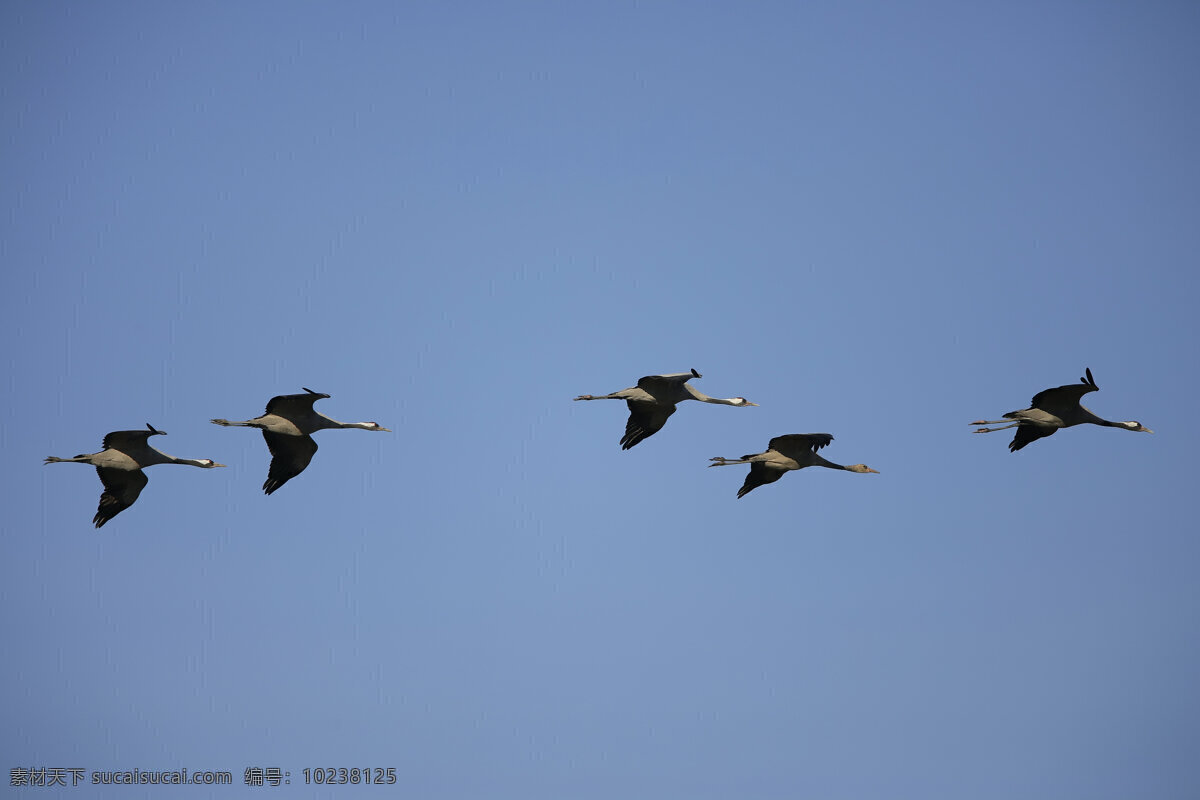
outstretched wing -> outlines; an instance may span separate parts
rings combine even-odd
[[[740,499],[755,488],[778,481],[787,471],[774,468],[763,462],[752,462],[750,470],[743,485],[739,490],[737,496]]]
[[[1030,408],[1037,408],[1053,412],[1056,409],[1078,405],[1082,397],[1089,392],[1098,391],[1098,387],[1093,378],[1089,367],[1085,372],[1085,376],[1080,379],[1082,383],[1061,386],[1039,392],[1032,399]]]
[[[693,369],[692,372],[661,375],[644,376],[638,380],[637,387],[663,402],[676,402],[683,397],[684,391],[683,386],[689,380],[700,375]]]
[[[794,434],[777,436],[770,440],[769,449],[774,450],[789,458],[799,461],[806,452],[814,452],[829,445],[833,439],[832,435],[827,433],[813,433],[809,434]]]
[[[268,477],[262,488],[267,495],[271,494],[292,478],[300,474],[309,464],[318,447],[313,437],[306,435],[298,436],[274,433],[264,429],[262,432],[272,456]]]
[[[122,511],[133,505],[148,482],[147,476],[140,470],[122,470],[97,466],[96,470],[105,489],[101,496],[96,514],[93,519],[94,527],[99,528]]]
[[[149,437],[155,433],[150,430],[129,430],[127,431],[114,431],[106,434],[102,443],[102,450],[113,449],[123,452],[130,447],[139,447],[146,446]]]
[[[626,400],[630,411],[624,435],[620,442],[622,449],[626,450],[631,448],[663,428],[667,420],[676,410],[675,405],[664,405],[642,401]]]
[[[281,395],[271,398],[266,407],[266,414],[276,414],[285,418],[289,418],[296,411],[307,414],[312,412],[315,401],[330,397],[330,395],[315,392],[306,389],[306,393],[302,394]]]
[[[1039,439],[1053,435],[1059,428],[1047,425],[1025,424],[1021,424],[1017,429],[1013,439],[1009,446],[1010,452],[1014,452]]]

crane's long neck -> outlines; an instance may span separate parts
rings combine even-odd
[[[848,470],[846,466],[835,463],[828,460],[816,453],[813,453],[811,465],[841,470]]]
[[[1078,414],[1078,422],[1095,424],[1100,426],[1111,427],[1124,427],[1121,423],[1106,420],[1101,418],[1085,406],[1080,405],[1080,410]]]
[[[127,455],[135,460],[140,467],[146,467],[156,465],[187,463],[186,459],[179,459],[173,456],[164,453],[152,447],[146,446],[144,450],[128,452]]]
[[[376,427],[373,423],[367,422],[343,422],[332,419],[323,415],[319,415],[317,430],[324,429],[358,429],[371,430]]]
[[[1136,431],[1142,427],[1139,423],[1127,421],[1110,421],[1099,417],[1089,409],[1081,405],[1082,418],[1080,422],[1086,422],[1100,426],[1118,428],[1127,430]]]
[[[137,460],[140,467],[146,467],[156,465],[183,465],[197,467],[206,469],[225,465],[216,463],[210,459],[193,459],[176,457],[151,448],[149,453],[139,454]]]
[[[688,385],[692,399],[702,402],[715,404],[734,405],[741,405],[742,398],[721,398],[711,397]]]

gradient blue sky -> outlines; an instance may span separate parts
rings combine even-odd
[[[0,596],[6,644],[0,705],[2,766],[231,770],[235,788],[189,788],[186,797],[655,798],[1194,798],[1200,795],[1200,589],[1194,504],[1200,228],[1200,7],[1180,2],[220,4],[7,2],[0,11],[2,325],[9,403],[0,427],[6,461]],[[396,432],[324,431],[313,466],[270,498],[261,493],[269,456],[258,432],[208,424],[258,415],[269,397],[307,386],[333,395],[317,408],[341,420],[376,420]],[[162,450],[229,463],[227,470],[156,467],[139,502],[98,532],[89,525],[101,489],[93,469],[40,461],[98,449],[103,433],[149,423],[168,431]],[[1086,401],[1102,417],[1143,421],[1156,435],[1076,428],[1010,455],[1007,433],[972,437],[967,422],[1024,407],[1037,390],[1075,381],[1088,366],[1102,389]],[[622,453],[623,404],[570,402],[694,366],[708,395],[749,397],[759,409],[686,404],[659,435]],[[774,434],[830,431],[829,459],[871,464],[880,476],[809,469],[735,500],[745,468],[705,469],[708,457],[761,451]],[[395,767],[398,787],[305,788],[304,767]],[[288,788],[242,788],[247,766],[289,769]],[[64,790],[62,797],[164,798],[169,789]]]

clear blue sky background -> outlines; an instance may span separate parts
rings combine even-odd
[[[0,15],[2,325],[6,381],[3,552],[2,766],[231,770],[237,787],[187,789],[187,797],[653,798],[1194,798],[1200,795],[1200,596],[1195,481],[1200,205],[1200,8],[1183,2],[221,4],[6,2]],[[323,431],[312,467],[270,498],[261,493],[269,456],[257,431],[213,427],[210,417],[245,419],[303,385],[333,395],[317,407],[338,420],[376,420],[396,432]],[[98,450],[103,433],[151,423],[171,434],[154,442],[172,455],[215,458],[229,470],[155,467],[140,501],[98,532],[89,525],[101,489],[93,469],[40,460]],[[1088,366],[1102,388],[1086,402],[1102,417],[1143,421],[1156,436],[1087,427],[1008,453],[1009,433],[972,437],[967,422],[1024,407],[1037,390],[1076,381]],[[623,404],[570,401],[631,386],[640,375],[697,369],[706,394],[749,397],[759,409],[686,404],[659,435],[622,453]],[[735,500],[745,468],[706,469],[707,458],[761,451],[774,434],[830,431],[829,459],[870,464],[880,476],[809,469]],[[399,789],[303,787],[304,767],[396,767]],[[247,766],[290,770],[289,788],[242,788]],[[64,790],[63,797],[163,798],[169,789]]]

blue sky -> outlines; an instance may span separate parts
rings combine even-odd
[[[1194,425],[1186,421],[1197,386],[1200,11],[1186,3],[524,3],[6,4],[0,14],[2,296],[9,412],[0,424],[7,461],[0,595],[7,644],[0,698],[2,766],[230,770],[236,787],[188,789],[187,796],[344,796],[303,782],[304,767],[395,767],[402,796],[437,798],[1061,798],[1196,797],[1200,709]],[[333,395],[317,408],[339,420],[375,420],[395,432],[323,431],[312,467],[269,498],[261,493],[269,456],[258,432],[208,424],[258,415],[269,397],[307,387]],[[89,525],[101,489],[93,469],[40,460],[97,450],[104,433],[150,423],[170,433],[153,443],[176,456],[218,459],[228,470],[155,467],[140,501],[98,532]],[[1154,437],[1087,426],[1008,453],[1008,433],[972,437],[967,422],[1024,407],[1038,390],[1076,381],[1088,366],[1102,389],[1085,400],[1103,418],[1142,421]],[[696,369],[702,392],[760,403],[745,409],[685,403],[660,434],[622,453],[623,404],[570,399],[622,389],[643,375]],[[761,451],[775,434],[832,432],[831,461],[870,464],[879,476],[807,469],[736,500],[745,468],[705,469],[708,458]],[[288,769],[288,788],[247,789],[240,780],[247,766]],[[79,788],[63,797],[164,797],[164,788]]]

